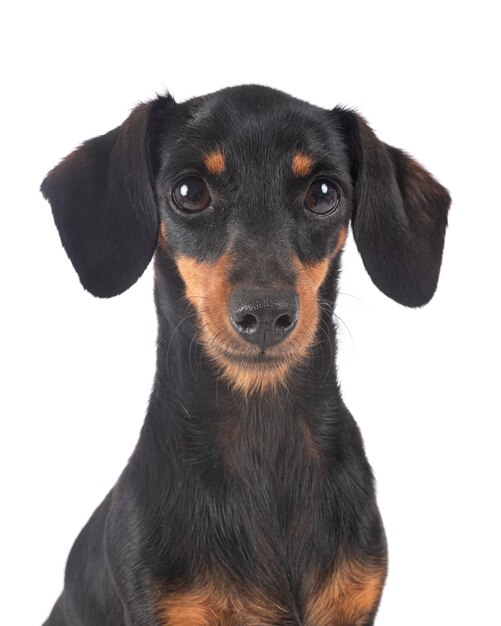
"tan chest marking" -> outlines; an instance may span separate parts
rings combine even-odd
[[[365,620],[377,606],[381,595],[386,575],[386,565],[370,566],[346,561],[339,566],[333,576],[327,579],[321,587],[312,593],[305,612],[305,621],[308,626],[363,626]]]
[[[276,626],[283,623],[283,619],[290,618],[290,614],[282,607],[275,603],[260,592],[253,593],[248,589],[245,594],[238,594],[232,590],[211,583],[181,592],[175,592],[166,596],[157,606],[162,626]]]
[[[260,590],[247,590],[240,592],[230,586],[225,586],[223,581],[217,583],[211,581],[198,584],[190,589],[174,592],[163,596],[156,606],[163,626],[275,626],[292,621],[294,617],[289,609],[276,603]],[[363,626],[365,620],[375,608],[380,598],[386,573],[385,566],[368,566],[347,561],[338,567],[334,575],[326,580],[320,587],[312,580],[305,592],[303,623],[308,626]]]

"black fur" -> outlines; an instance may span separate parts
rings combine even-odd
[[[119,294],[137,281],[155,251],[155,298],[158,316],[157,372],[140,440],[123,474],[77,539],[68,561],[64,590],[45,626],[150,626],[162,624],[155,607],[164,594],[189,587],[204,568],[211,567],[238,589],[259,588],[289,612],[280,624],[317,626],[305,621],[306,579],[314,572],[333,573],[340,557],[383,565],[386,558],[385,535],[376,504],[372,475],[357,426],[341,399],[336,376],[336,335],[333,320],[340,255],[334,257],[321,288],[321,320],[308,358],[290,370],[286,387],[243,396],[220,373],[197,338],[198,319],[184,297],[185,287],[174,260],[181,255],[206,263],[218,260],[231,242],[236,256],[228,279],[231,285],[258,289],[294,285],[293,254],[306,265],[329,258],[350,219],[358,249],[375,284],[390,297],[408,306],[421,306],[432,297],[437,284],[450,199],[446,190],[406,154],[379,141],[361,117],[345,109],[324,110],[265,87],[247,86],[224,90],[177,105],[169,95],[137,108],[120,128],[85,143],[52,171],[41,186],[50,202],[62,242],[85,288],[101,298]],[[210,188],[214,206],[202,213],[186,215],[174,207],[170,189],[184,174],[202,174]],[[304,210],[303,199],[310,182],[319,177],[335,181],[341,192],[341,204],[331,215],[319,217]],[[315,157],[314,171],[304,178],[292,177],[289,163],[297,150]],[[204,170],[202,155],[220,148],[227,163],[219,177]],[[166,225],[167,245],[157,246],[159,220]],[[373,624],[375,609],[363,624]]]

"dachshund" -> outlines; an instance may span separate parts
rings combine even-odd
[[[136,448],[119,479],[78,536],[67,561],[64,589],[44,626],[373,626],[387,572],[387,542],[376,500],[373,476],[356,423],[342,400],[336,373],[337,330],[333,321],[342,252],[350,227],[368,275],[382,292],[403,306],[420,307],[432,298],[439,278],[450,199],[448,191],[408,154],[381,141],[358,112],[342,107],[326,110],[267,87],[248,85],[228,88],[178,104],[169,93],[137,106],[119,128],[85,142],[48,173],[40,188],[51,207],[61,240],[85,290],[101,298],[116,297],[134,284],[154,257],[154,294],[158,320],[157,367],[147,413]]]

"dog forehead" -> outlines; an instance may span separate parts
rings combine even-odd
[[[276,150],[281,154],[300,149],[317,152],[321,149],[332,130],[329,120],[329,112],[277,90],[261,86],[249,85],[238,87],[228,88],[188,102],[185,131],[186,139],[203,148],[226,145],[228,149],[237,149],[243,155],[270,153]]]

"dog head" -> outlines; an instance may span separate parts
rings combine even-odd
[[[335,295],[324,288],[335,275],[350,223],[365,266],[374,283],[388,296],[407,306],[422,306],[433,296],[438,280],[450,199],[446,190],[423,168],[403,152],[380,141],[360,115],[345,109],[324,110],[264,86],[233,87],[177,105],[169,95],[138,106],[119,128],[86,142],[51,171],[42,184],[42,192],[50,202],[61,239],[84,287],[96,296],[109,297],[125,291],[142,275],[158,245],[173,259],[184,285],[186,298],[196,313],[201,344],[227,378],[244,392],[282,383],[291,368],[304,360],[316,339],[323,302],[332,307]]]

